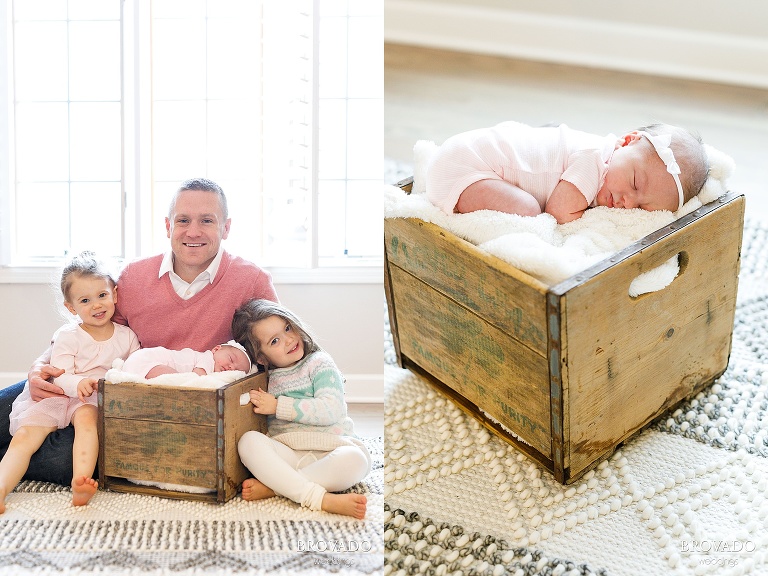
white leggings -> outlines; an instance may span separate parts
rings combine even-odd
[[[295,450],[259,432],[249,431],[242,436],[238,443],[239,457],[254,477],[276,493],[313,510],[320,510],[324,494],[328,491],[333,492],[346,490],[364,478],[369,470],[369,462],[363,451],[356,446],[340,446],[329,452]]]

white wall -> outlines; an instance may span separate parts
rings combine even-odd
[[[768,3],[751,0],[645,0],[638,2],[603,0],[576,2],[569,0],[550,0],[543,2],[516,0],[385,0],[385,41],[439,48],[626,71],[768,88]]]
[[[348,402],[383,402],[383,284],[281,284],[276,281],[275,286],[282,303],[298,314],[313,330],[321,344],[334,358],[347,379],[346,388]],[[58,311],[61,298],[55,289],[47,284],[34,283],[30,284],[0,284],[0,383],[0,387],[17,381],[24,377],[34,359],[47,348],[51,335],[64,322]]]

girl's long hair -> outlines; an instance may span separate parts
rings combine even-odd
[[[280,317],[292,327],[300,336],[303,342],[305,356],[321,349],[307,328],[295,314],[280,304],[264,299],[252,299],[243,303],[234,313],[232,324],[232,333],[235,340],[243,345],[254,363],[259,363],[258,359],[261,349],[260,343],[252,338],[252,325],[257,322],[273,316]]]

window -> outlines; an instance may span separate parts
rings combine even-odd
[[[57,265],[71,251],[94,247],[101,255],[125,258],[153,254],[168,248],[163,222],[171,195],[182,180],[203,175],[219,183],[227,194],[233,225],[226,249],[271,268],[381,267],[382,210],[381,206],[383,58],[382,1],[363,0],[45,0],[0,0],[0,19],[9,41],[0,48],[0,261],[7,266]]]

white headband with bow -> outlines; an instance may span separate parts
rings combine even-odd
[[[638,131],[638,134],[647,138],[653,146],[658,155],[664,163],[668,172],[672,175],[676,184],[679,198],[678,210],[684,205],[684,195],[682,185],[679,176],[681,170],[675,159],[673,152],[670,147],[671,141],[671,134],[667,134],[653,135],[644,131]]]
[[[234,340],[230,340],[221,346],[230,346],[236,348],[240,350],[245,354],[247,359],[249,363],[249,369],[245,372],[249,372],[252,368],[252,363],[250,358],[245,348],[241,344]]]

